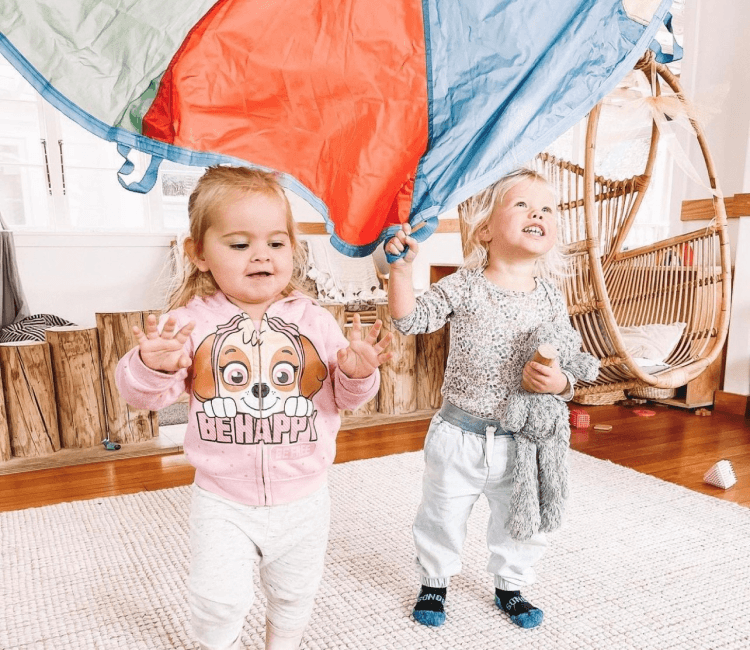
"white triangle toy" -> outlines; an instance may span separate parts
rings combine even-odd
[[[736,477],[732,466],[729,460],[721,460],[712,466],[706,473],[703,480],[707,483],[725,489],[727,489],[736,483]]]

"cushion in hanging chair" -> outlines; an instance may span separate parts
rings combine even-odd
[[[653,366],[666,365],[665,360],[678,344],[686,325],[683,321],[670,324],[649,324],[638,326],[619,327],[620,331],[627,350],[640,366]]]

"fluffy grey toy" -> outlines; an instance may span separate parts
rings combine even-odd
[[[514,470],[508,529],[515,539],[526,540],[538,531],[553,531],[561,526],[564,503],[568,495],[567,454],[570,436],[569,414],[566,403],[550,394],[531,393],[521,388],[520,384],[509,394],[503,424],[505,429],[515,434],[517,453]],[[569,372],[577,379],[593,381],[598,373],[600,362],[591,355],[581,351],[581,337],[571,326],[545,322],[528,338],[523,366],[541,344],[552,344],[559,352],[558,360],[561,368]]]

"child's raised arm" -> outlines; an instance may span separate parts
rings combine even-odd
[[[403,224],[401,229],[386,243],[385,248],[387,252],[393,255],[400,255],[407,245],[409,249],[405,256],[396,260],[390,264],[390,270],[388,282],[388,300],[389,308],[392,318],[397,319],[407,316],[414,310],[415,304],[413,285],[413,275],[412,264],[419,250],[419,246],[415,239],[410,236],[411,228],[409,224]]]

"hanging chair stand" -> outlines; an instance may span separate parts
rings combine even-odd
[[[658,391],[676,389],[697,377],[718,357],[726,339],[729,321],[731,271],[725,205],[718,188],[714,167],[701,125],[690,119],[702,155],[711,188],[717,191],[713,202],[714,218],[707,227],[631,250],[622,248],[649,186],[659,143],[659,128],[653,119],[648,158],[642,173],[625,180],[611,181],[595,174],[595,159],[599,119],[602,107],[601,102],[588,115],[584,167],[540,153],[536,164],[556,186],[560,196],[561,240],[565,246],[572,272],[562,282],[572,322],[583,338],[584,348],[602,361],[598,380],[578,385],[575,400],[583,404],[610,403],[622,398],[626,389],[646,397],[660,396]],[[653,372],[639,365],[627,349],[619,327],[669,323],[686,323],[678,343],[664,361],[669,365]],[[679,82],[666,66],[656,62],[648,51],[635,67],[644,72],[657,96],[664,83],[680,98],[684,97]]]

